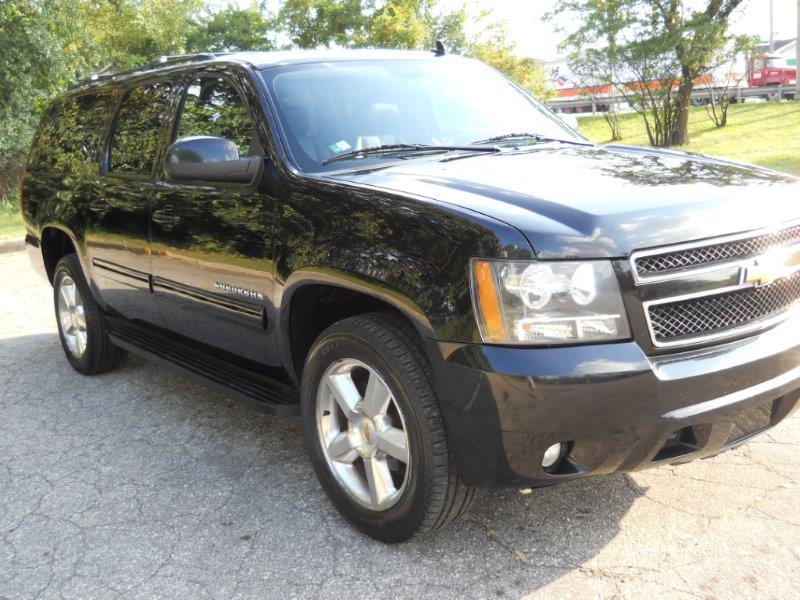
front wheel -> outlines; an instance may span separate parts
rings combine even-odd
[[[316,472],[325,490],[340,513],[360,531],[385,542],[397,542],[435,530],[449,523],[465,510],[473,497],[473,490],[461,482],[449,451],[442,418],[431,380],[430,367],[416,342],[414,329],[399,317],[388,313],[375,313],[341,320],[322,333],[311,350],[304,369],[301,406],[306,443]]]

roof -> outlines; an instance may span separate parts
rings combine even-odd
[[[157,61],[140,66],[128,71],[105,73],[94,75],[89,79],[78,83],[72,88],[79,88],[96,83],[120,81],[133,76],[156,74],[176,67],[200,64],[231,63],[229,62],[245,63],[256,69],[261,69],[286,65],[361,60],[402,60],[415,59],[419,60],[434,59],[441,56],[436,50],[426,51],[393,50],[379,49],[359,49],[355,50],[343,49],[323,49],[321,50],[301,50],[215,53],[208,53],[163,57]]]
[[[774,45],[774,53],[779,53],[783,50],[794,44],[796,38],[788,38],[790,39],[775,40]],[[756,46],[756,54],[765,54],[769,53],[769,43],[764,43]]]
[[[259,52],[239,52],[222,55],[218,55],[219,59],[247,62],[258,68],[266,68],[285,65],[324,62],[333,62],[357,60],[391,60],[414,59],[431,59],[437,57],[434,51],[420,51],[373,49],[322,49],[320,50],[298,50]]]

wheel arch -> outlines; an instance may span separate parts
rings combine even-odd
[[[79,245],[75,236],[66,228],[59,225],[51,224],[44,227],[41,232],[39,243],[43,261],[47,277],[51,284],[53,283],[55,270],[59,260],[68,254],[75,253],[86,276],[87,272],[81,256],[78,252]]]
[[[279,350],[285,366],[294,380],[299,383],[305,359],[318,335],[331,324],[348,317],[371,312],[389,311],[397,314],[412,325],[421,339],[434,337],[433,327],[422,309],[413,300],[377,282],[372,282],[347,272],[331,269],[304,269],[293,272],[287,281],[280,296],[277,324]]]

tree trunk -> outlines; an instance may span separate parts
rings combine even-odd
[[[692,75],[687,69],[684,69],[677,95],[675,107],[675,118],[672,124],[672,128],[668,135],[668,144],[671,146],[681,146],[688,143],[688,121],[694,82]]]

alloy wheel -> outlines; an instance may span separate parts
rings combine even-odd
[[[63,335],[70,353],[76,358],[81,358],[85,352],[87,343],[86,312],[83,298],[75,282],[69,275],[65,275],[60,281],[58,295],[58,317]]]
[[[342,488],[360,505],[370,510],[381,511],[388,509],[400,499],[408,481],[411,464],[409,438],[401,410],[386,382],[374,369],[361,361],[351,358],[338,360],[329,366],[321,378],[317,394],[316,420],[319,440],[327,463]]]

